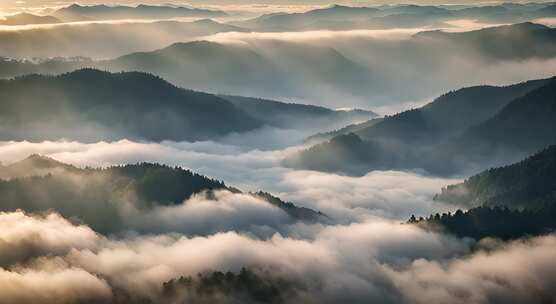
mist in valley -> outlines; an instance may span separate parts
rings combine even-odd
[[[556,303],[556,266],[553,257],[556,246],[555,178],[556,174],[556,36],[554,3],[499,3],[416,1],[412,4],[369,2],[215,1],[183,3],[162,1],[72,2],[28,0],[0,4],[0,156],[0,303],[433,303]]]

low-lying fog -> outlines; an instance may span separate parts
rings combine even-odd
[[[54,213],[33,216],[20,212],[0,213],[0,289],[6,302],[32,303],[39,299],[44,303],[57,303],[61,301],[111,301],[116,291],[156,301],[163,301],[162,283],[177,277],[211,270],[238,271],[243,267],[262,269],[270,276],[294,282],[295,288],[287,290],[289,303],[336,303],[340,301],[362,303],[374,300],[384,303],[468,303],[505,302],[525,303],[541,296],[549,296],[556,284],[553,256],[556,240],[552,235],[503,244],[486,240],[477,244],[469,239],[459,239],[400,223],[413,213],[426,214],[443,210],[431,200],[440,187],[459,181],[454,179],[442,179],[409,172],[377,171],[358,178],[322,173],[284,169],[278,163],[289,150],[241,152],[232,147],[213,143],[143,143],[123,141],[88,144],[73,142],[4,142],[0,144],[0,159],[13,163],[29,153],[39,153],[80,166],[97,166],[144,161],[154,161],[184,166],[248,190],[264,189],[301,205],[323,211],[336,221],[334,225],[285,223],[281,212],[250,197],[227,193],[216,193],[217,201],[208,202],[201,196],[196,196],[178,206],[157,208],[145,213],[131,210],[126,217],[128,224],[143,233],[117,237],[102,236],[86,226],[74,224]],[[279,234],[260,236],[266,225],[278,227]],[[167,233],[163,231],[182,231],[187,234]],[[226,304],[226,295],[219,297]]]
[[[95,231],[92,224],[78,218],[65,218],[56,209],[36,215],[24,211],[0,212],[0,303],[205,303],[188,289],[169,298],[164,283],[187,275],[193,278],[175,281],[185,286],[200,278],[196,274],[217,271],[240,272],[245,266],[259,275],[262,283],[280,282],[275,303],[474,303],[555,303],[556,277],[556,237],[554,233],[505,242],[489,238],[478,241],[404,223],[413,215],[420,216],[453,211],[460,206],[443,204],[432,199],[443,187],[461,182],[465,176],[435,177],[418,168],[413,171],[373,171],[358,177],[283,167],[283,159],[302,148],[305,137],[336,127],[329,124],[300,130],[263,127],[250,132],[230,134],[215,141],[181,142],[154,142],[127,140],[107,126],[106,131],[115,140],[98,142],[58,141],[0,141],[0,165],[11,164],[36,153],[82,168],[147,162],[180,166],[241,189],[242,193],[229,189],[198,193],[176,205],[157,204],[144,210],[126,201],[134,190],[121,190],[123,203],[112,209],[70,200],[71,207],[109,224],[117,217],[122,230]],[[423,105],[441,94],[466,86],[485,84],[501,85],[554,76],[556,56],[544,47],[487,47],[473,39],[458,44],[415,34],[438,29],[458,33],[500,25],[476,20],[454,20],[432,26],[385,29],[316,30],[259,32],[224,23],[271,12],[303,12],[328,3],[318,0],[303,4],[286,1],[245,1],[244,5],[232,0],[193,1],[195,5],[228,11],[232,16],[215,21],[194,19],[91,21],[40,25],[0,26],[0,55],[23,61],[2,60],[2,65],[16,68],[2,71],[6,79],[18,75],[18,70],[56,74],[83,67],[117,70],[139,70],[153,73],[178,86],[215,93],[257,96],[338,108],[364,108],[386,115]],[[329,222],[306,222],[293,220],[285,210],[246,192],[263,190],[293,204],[325,213]],[[65,1],[27,0],[0,3],[3,15],[22,11],[43,13],[69,3]],[[215,288],[206,303],[245,303]],[[63,172],[78,193],[88,186],[77,174]],[[23,189],[21,180],[0,182],[7,192]],[[47,59],[55,57],[85,56],[66,66],[67,59]],[[535,20],[553,27],[556,23],[552,17]],[[89,126],[83,122],[72,131],[86,130]],[[118,57],[141,51],[129,60]],[[154,52],[180,42],[169,51]],[[38,194],[52,199],[50,190]],[[212,43],[186,44],[203,39]],[[137,1],[117,1],[123,4],[133,4]],[[477,3],[463,0],[454,3]],[[149,4],[167,3],[156,0]]]
[[[257,150],[243,151],[237,147],[211,142],[187,143],[166,142],[160,143],[145,143],[123,140],[114,142],[102,142],[90,144],[75,142],[0,142],[0,159],[7,163],[20,160],[23,155],[39,154],[49,156],[62,162],[81,166],[91,166],[95,167],[126,163],[151,162],[182,166],[213,178],[223,180],[230,185],[248,191],[264,190],[300,205],[322,211],[341,222],[347,222],[373,217],[382,217],[404,221],[413,213],[426,215],[442,207],[432,202],[432,197],[444,186],[455,183],[459,179],[447,179],[432,177],[415,172],[379,171],[371,172],[362,177],[351,177],[319,172],[294,170],[282,167],[281,162],[287,154],[299,149],[295,147],[282,150],[261,151]]]

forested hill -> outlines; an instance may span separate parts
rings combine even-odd
[[[244,132],[260,127],[261,123],[227,101],[210,94],[181,89],[153,75],[135,72],[123,73],[111,73],[88,69],[84,69],[70,73],[54,76],[29,75],[9,80],[0,81],[0,139],[11,139],[42,140],[63,138],[90,141],[122,137],[160,141],[165,140],[188,141],[209,139],[232,132]]]
[[[413,215],[408,222],[410,224],[416,224],[426,229],[440,230],[454,235],[458,237],[468,237],[478,240],[488,237],[507,240],[520,238],[530,236],[547,234],[556,231],[556,204],[550,204],[529,209],[519,210],[515,210],[503,207],[479,207],[473,208],[467,211],[458,210],[453,213],[447,213],[431,215],[426,218],[415,218]]]
[[[38,154],[32,154],[24,160],[7,165],[2,165],[0,162],[0,179],[9,180],[7,179],[20,178],[34,176],[41,176],[56,173],[63,173],[76,172],[80,170],[79,168],[59,162],[51,158],[45,157]]]
[[[514,100],[491,118],[471,128],[462,136],[454,141],[454,150],[476,156],[489,155],[491,151],[504,149],[509,151],[515,150],[530,154],[556,143],[556,102],[556,78],[553,78],[549,83]]]
[[[487,59],[492,61],[513,59],[538,58],[551,58],[554,51],[556,51],[556,29],[545,25],[528,22],[485,28],[473,31],[463,32],[455,32],[435,31],[418,33],[416,37],[421,39],[425,38],[429,43],[440,42],[449,45],[455,46],[462,50],[466,50],[470,52],[480,50],[483,55]],[[520,46],[529,45],[530,47],[524,48]]]
[[[142,4],[132,7],[133,6],[114,5],[116,6],[98,5],[84,6],[77,4],[72,5],[58,9],[52,14],[66,21],[108,20],[119,19],[153,19],[183,17],[220,17],[228,15],[222,11],[210,10],[176,6],[159,6]]]
[[[329,141],[292,155],[285,160],[285,164],[292,167],[326,171],[333,171],[359,175],[375,169],[424,169],[432,174],[449,175],[487,167],[495,163],[511,162],[542,148],[552,143],[556,143],[555,122],[556,113],[554,91],[556,82],[552,79],[541,79],[503,87],[483,86],[466,88],[445,94],[423,107],[406,111],[361,125],[352,126],[331,134],[338,135]],[[539,117],[532,121],[531,117]]]
[[[508,166],[490,169],[471,177],[461,184],[453,185],[444,188],[441,193],[436,196],[435,200],[471,207],[478,206],[502,206],[514,208],[528,208],[552,203],[556,205],[556,145],[552,145],[538,153],[519,162]]]
[[[513,239],[533,235],[540,235],[556,231],[556,145],[553,145],[517,163],[503,167],[490,169],[471,177],[460,184],[452,185],[442,189],[441,193],[434,197],[436,201],[459,206],[470,209],[466,211],[459,210],[454,213],[434,214],[425,218],[412,216],[407,223],[418,225],[426,229],[438,229],[455,235],[459,237],[470,237],[478,240],[487,237],[494,237],[504,239]]]
[[[355,121],[364,121],[379,116],[372,111],[360,110],[356,109],[352,110],[334,110],[320,106],[282,102],[265,99],[225,95],[218,96],[230,102],[253,117],[257,117],[267,125],[282,128],[294,129],[297,128],[313,128],[317,125],[321,130],[324,125],[328,128],[338,126],[344,126]]]
[[[131,165],[113,166],[105,168],[79,168],[59,162],[43,156],[33,155],[28,158],[4,168],[10,168],[10,177],[5,172],[0,178],[0,211],[14,211],[20,209],[27,212],[43,212],[54,209],[65,217],[78,219],[101,233],[115,233],[126,229],[125,210],[129,208],[146,211],[161,206],[174,206],[179,205],[196,194],[207,193],[207,200],[218,200],[211,194],[218,190],[241,194],[240,190],[225,185],[224,182],[212,179],[182,168],[150,163],[142,163]],[[330,220],[323,214],[307,208],[301,208],[264,192],[249,194],[283,210],[293,221],[317,222]],[[32,177],[29,171],[37,174]]]
[[[421,108],[409,110],[390,116],[385,117],[383,121],[358,130],[355,133],[365,139],[387,138],[394,141],[413,142],[437,142],[464,132],[468,128],[483,122],[490,118],[514,100],[549,83],[550,79],[542,79],[529,81],[507,86],[477,86],[464,88],[446,93]]]
[[[160,141],[164,140],[187,141],[218,140],[229,133],[243,133],[267,126],[276,128],[297,129],[306,132],[324,126],[331,128],[369,119],[377,115],[373,112],[360,110],[338,111],[323,107],[236,96],[221,96],[179,88],[154,75],[140,72],[111,73],[92,69],[83,69],[57,76],[29,75],[0,81],[0,140],[57,140],[61,138],[91,142],[102,140],[113,140],[125,138],[136,140]]]

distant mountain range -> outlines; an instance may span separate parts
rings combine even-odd
[[[17,13],[19,14],[4,16],[2,20],[0,17],[0,25],[16,26],[17,25],[40,24],[54,24],[62,22],[62,21],[52,16],[43,16],[26,13]]]
[[[109,60],[95,61],[82,58],[78,60],[47,60],[36,63],[6,59],[0,62],[0,76],[10,77],[32,73],[57,73],[71,71],[80,67],[93,67],[114,72],[127,71],[142,71],[158,75],[177,85],[218,94],[260,96],[269,99],[297,99],[319,101],[323,104],[343,98],[371,98],[373,94],[365,84],[372,84],[372,75],[368,68],[351,60],[332,48],[285,42],[272,41],[258,47],[202,41],[195,41],[186,43],[176,43],[159,50],[134,53]],[[213,25],[217,28],[217,23],[205,21],[208,25],[207,30]],[[200,21],[190,25],[202,27]],[[55,48],[54,42],[51,47]]]
[[[325,8],[321,8],[302,13],[273,13],[260,16],[252,19],[232,22],[232,24],[258,31],[293,31],[326,29],[333,30],[356,29],[375,29],[415,27],[450,27],[449,21],[468,19],[490,24],[513,23],[532,21],[539,18],[547,18],[556,16],[556,3],[504,3],[496,5],[464,6],[451,5],[439,6],[406,4],[369,7],[354,7],[336,4]],[[27,14],[21,18],[14,18],[14,22],[9,22],[5,25],[15,25],[57,23],[51,21],[66,22],[104,20],[133,19],[150,19],[154,20],[185,17],[202,18],[213,18],[227,16],[226,12],[219,10],[214,10],[172,5],[150,5],[142,4],[135,6],[113,5],[87,5],[74,4],[52,11],[50,16],[39,16]],[[47,18],[54,18],[46,22]]]
[[[276,31],[304,30],[316,28],[315,24],[322,22],[352,22],[356,20],[363,20],[381,13],[380,9],[365,7],[350,7],[339,5],[334,5],[328,8],[312,10],[304,13],[275,13],[261,16],[247,21],[233,22],[233,24],[255,30]]]
[[[333,5],[327,8],[313,10],[303,13],[276,13],[265,15],[253,19],[232,23],[237,25],[255,30],[274,31],[316,30],[321,29],[337,30],[348,29],[371,29],[417,27],[438,26],[449,27],[448,21],[467,19],[493,24],[506,23],[514,23],[534,20],[543,17],[552,17],[556,16],[553,3],[529,3],[518,5],[512,5],[504,4],[488,6],[434,6],[406,4],[398,5],[389,5],[374,7],[352,7],[341,5]]]
[[[0,76],[10,77],[32,73],[56,73],[67,72],[83,67],[92,67],[113,72],[128,71],[142,71],[158,75],[177,85],[217,94],[253,96],[269,99],[295,99],[308,103],[336,107],[372,107],[423,99],[467,83],[482,83],[490,81],[505,83],[515,78],[507,75],[495,76],[511,68],[524,68],[524,75],[531,73],[528,63],[537,64],[541,60],[548,60],[556,56],[556,29],[529,23],[512,25],[460,33],[426,32],[398,40],[344,38],[330,41],[333,45],[266,39],[248,39],[240,44],[220,42],[196,41],[175,43],[160,49],[156,48],[165,42],[187,40],[212,33],[238,31],[242,29],[208,20],[194,22],[165,22],[110,25],[106,24],[91,24],[80,26],[65,26],[16,32],[0,32],[0,54],[28,57],[45,57],[71,55],[88,55],[112,58],[115,54],[127,54],[113,59],[89,60],[82,57],[78,60],[51,59],[30,61],[9,59],[0,60]],[[149,34],[161,39],[144,40]],[[460,64],[461,57],[467,60],[465,65]],[[130,54],[130,50],[146,50]],[[477,78],[470,77],[477,70]],[[417,77],[424,74],[431,76],[424,78]],[[461,73],[452,73],[455,68]],[[527,49],[521,45],[531,45]]]
[[[191,22],[171,21],[141,22],[101,23],[91,23],[75,25],[63,24],[46,27],[38,27],[15,31],[0,31],[0,44],[4,47],[0,48],[0,55],[15,58],[35,58],[70,57],[76,56],[105,59],[112,58],[139,51],[151,51],[174,43],[178,41],[188,41],[196,38],[223,32],[245,32],[246,30],[239,27],[216,22],[209,19],[203,19]],[[145,37],[153,37],[153,39],[145,39]]]
[[[179,88],[153,75],[136,72],[114,74],[90,69],[85,69],[57,76],[30,75],[0,82],[0,138],[7,140],[39,140],[63,138],[86,141],[93,141],[123,138],[157,141],[168,140],[180,141],[215,140],[230,133],[240,133],[267,126],[283,128],[304,128],[325,122],[332,126],[370,118],[377,114],[363,111],[335,111],[325,108],[230,96],[223,97]],[[272,113],[264,111],[272,108]]]
[[[100,233],[113,233],[124,232],[127,228],[123,212],[128,204],[139,210],[147,211],[158,206],[176,206],[193,196],[202,192],[209,192],[219,190],[241,193],[238,189],[226,186],[223,182],[206,177],[181,168],[148,163],[132,165],[115,166],[99,169],[74,167],[40,155],[32,155],[22,161],[0,168],[0,211],[14,211],[18,209],[28,212],[44,212],[54,209],[65,217],[80,220]],[[261,199],[282,210],[290,217],[292,222],[299,221],[312,223],[330,221],[326,215],[310,209],[296,206],[264,192],[248,194]]]
[[[238,95],[261,96],[268,98],[289,98],[319,100],[328,94],[330,99],[337,94],[358,96],[371,94],[361,83],[371,83],[371,73],[367,68],[349,59],[334,49],[286,42],[271,41],[261,49],[254,47],[230,44],[225,44],[203,41],[187,43],[178,43],[163,49],[152,52],[130,54],[116,59],[97,63],[99,67],[113,71],[144,71],[157,74],[176,84],[200,90]]]
[[[121,19],[157,19],[181,17],[194,17],[209,18],[226,16],[227,14],[222,11],[193,8],[178,6],[158,6],[141,4],[135,7],[118,5],[113,6],[101,5],[84,6],[77,4],[72,5],[59,9],[51,15],[65,21],[79,21],[98,20]]]
[[[463,52],[468,52],[477,53],[494,60],[536,58],[552,58],[556,50],[556,29],[538,24],[527,22],[518,24],[486,28],[479,30],[466,32],[454,33],[439,31],[421,32],[414,36],[419,39],[425,39],[429,42],[433,43],[441,43],[455,46]],[[523,45],[530,45],[526,48],[519,47]]]
[[[326,171],[337,171],[353,174],[362,174],[375,169],[424,169],[433,174],[448,175],[467,172],[499,164],[507,164],[556,142],[556,136],[554,132],[556,121],[556,79],[546,79],[526,82],[506,87],[492,87],[486,86],[466,88],[441,96],[431,103],[421,108],[407,111],[376,121],[372,121],[360,128],[353,127],[338,131],[330,141],[319,144],[309,149],[290,156],[284,161],[287,166]]]

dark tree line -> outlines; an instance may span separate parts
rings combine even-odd
[[[167,282],[163,284],[163,296],[174,303],[264,303],[275,304],[288,303],[288,299],[295,295],[296,290],[300,286],[295,286],[291,281],[275,277],[268,273],[260,272],[245,268],[242,268],[239,273],[217,271],[208,273],[200,273],[196,276],[181,277]]]
[[[556,204],[548,204],[543,206],[532,209],[512,209],[505,207],[490,207],[486,206],[473,208],[467,211],[458,210],[453,213],[445,213],[441,214],[437,213],[426,218],[421,217],[417,218],[413,215],[407,223],[416,224],[427,229],[441,229],[446,232],[454,235],[458,237],[470,237],[478,240],[487,237],[493,237],[506,240],[518,238],[531,235],[539,235],[549,233],[556,230]]]
[[[533,155],[517,163],[502,167],[490,169],[471,177],[461,184],[452,185],[442,189],[442,193],[436,196],[435,200],[448,202],[471,207],[486,205],[491,206],[502,205],[514,208],[529,208],[556,202],[556,145],[552,145]]]
[[[196,194],[205,193],[209,199],[215,199],[214,190],[225,190],[235,193],[242,193],[239,189],[227,186],[224,182],[204,176],[182,168],[153,163],[141,163],[130,165],[113,166],[105,168],[79,168],[44,157],[33,155],[24,160],[6,167],[0,167],[0,171],[6,171],[11,174],[4,176],[0,173],[0,211],[14,211],[20,209],[27,212],[38,213],[53,210],[68,218],[77,219],[92,227],[96,231],[103,233],[119,232],[123,227],[122,207],[129,203],[139,210],[148,210],[157,206],[166,206],[179,205]],[[307,208],[299,207],[289,202],[285,202],[271,194],[260,191],[248,194],[259,198],[281,209],[294,220],[310,222],[324,221],[328,219],[324,214]],[[17,175],[21,171],[26,174]]]

